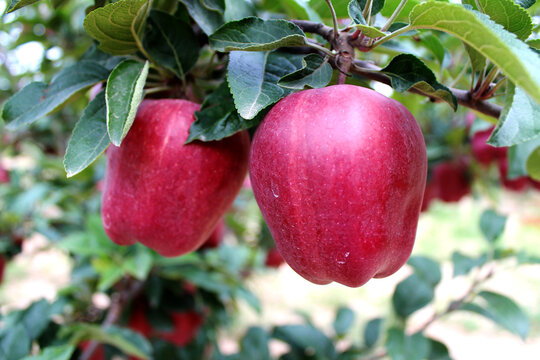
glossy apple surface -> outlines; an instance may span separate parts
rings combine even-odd
[[[188,135],[190,125],[194,120],[194,112],[199,109],[199,105],[185,100],[159,100],[145,100],[140,106],[132,127],[120,147],[110,146],[107,152],[107,165],[103,197],[102,214],[103,224],[108,235],[116,244],[127,245],[139,242],[155,250],[163,256],[178,256],[196,249],[207,239],[238,193],[246,176],[249,151],[249,135],[243,131],[223,140],[205,143],[199,142],[184,145]]]
[[[462,160],[455,161],[445,162],[436,165],[433,169],[433,181],[437,188],[437,198],[438,198],[445,202],[457,202],[471,192],[471,184],[468,172],[468,166],[466,162]]]
[[[373,277],[385,277],[395,272],[406,262],[412,250],[426,181],[427,164],[425,142],[416,120],[402,104],[369,89],[348,85],[337,85],[324,88],[305,90],[288,96],[277,103],[267,115],[257,130],[253,142],[250,157],[250,176],[254,194],[280,253],[288,264],[303,277],[316,284],[325,284],[335,281],[351,287],[361,286]]]

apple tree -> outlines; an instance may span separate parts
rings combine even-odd
[[[529,315],[518,300],[485,285],[505,269],[539,265],[540,256],[501,241],[509,214],[501,194],[524,198],[540,189],[540,40],[538,36],[540,5],[534,0],[94,0],[6,0],[0,32],[0,90],[2,94],[0,168],[0,273],[14,274],[36,238],[46,240],[40,247],[58,250],[69,259],[69,280],[49,299],[33,299],[22,306],[2,308],[0,335],[0,359],[29,359],[452,359],[452,352],[443,340],[430,336],[430,325],[459,311],[488,319],[513,335],[526,339],[531,327]],[[335,321],[324,329],[314,323],[315,314],[303,314],[303,322],[247,326],[231,352],[220,339],[245,304],[260,314],[265,303],[250,288],[248,279],[284,263],[308,280],[321,285],[334,281],[356,288],[374,277],[388,277],[404,265],[408,273],[392,288],[389,311],[367,319],[346,304],[335,309]],[[479,251],[469,252],[456,248],[446,260],[413,249],[418,220],[438,202],[456,203],[470,197],[479,210]],[[466,280],[467,289],[441,301],[436,290],[444,284]],[[410,321],[422,310],[431,312],[423,322]],[[361,334],[355,333],[357,321],[362,321]],[[285,350],[276,351],[275,343],[285,344]]]

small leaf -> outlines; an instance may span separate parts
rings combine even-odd
[[[134,255],[129,257],[124,261],[123,266],[127,273],[140,280],[144,280],[147,278],[150,271],[153,265],[153,258],[152,254],[148,248],[140,246],[137,250],[138,250]]]
[[[17,324],[12,327],[8,333],[0,339],[0,355],[1,353],[4,360],[19,360],[24,357],[28,354],[31,348],[31,340],[22,324]]]
[[[509,83],[507,87],[507,91],[505,105],[502,111],[495,129],[488,140],[488,144],[495,146],[511,146],[532,140],[540,135],[540,105],[533,100],[522,90]]]
[[[144,64],[134,60],[125,60],[116,67],[111,73],[107,82],[106,93],[107,115],[107,127],[110,139],[114,145],[119,146],[131,127],[135,118],[137,109],[143,97],[143,89],[148,74],[149,64],[147,60]]]
[[[492,20],[501,25],[508,31],[517,35],[519,39],[524,40],[530,36],[532,32],[532,19],[525,9],[517,4],[512,0],[475,0],[478,7],[478,10],[488,15]]]
[[[532,140],[525,142],[509,148],[508,153],[508,157],[509,165],[508,174],[509,178],[516,178],[521,176],[525,176],[529,175],[527,168],[527,162],[528,160],[537,148],[540,148],[540,137],[537,137]]]
[[[146,35],[144,41],[145,47],[153,59],[160,65],[174,72],[180,79],[184,79],[184,74],[190,70],[198,59],[199,51],[200,47],[195,34],[190,26],[174,16],[168,14],[160,11],[152,10],[148,19],[149,31]]]
[[[208,35],[210,35],[220,27],[223,23],[223,15],[218,12],[220,11],[215,11],[203,5],[200,0],[180,0],[186,7],[190,15],[204,32]]]
[[[377,342],[381,334],[382,327],[384,319],[380,318],[374,318],[369,321],[366,325],[364,331],[364,342],[366,347],[370,348],[374,346]]]
[[[348,12],[351,19],[357,24],[365,25],[366,24],[366,20],[364,18],[363,14],[363,10],[360,4],[360,0],[351,0],[348,5]]]
[[[417,333],[408,337],[401,329],[392,328],[388,330],[385,346],[392,360],[422,360],[426,359],[430,351],[430,341],[421,333]]]
[[[75,346],[71,345],[60,345],[56,346],[52,346],[44,348],[40,355],[26,357],[21,360],[69,360],[75,350]]]
[[[355,314],[350,308],[344,307],[340,307],[337,312],[336,317],[333,323],[333,327],[335,332],[339,337],[344,336],[354,323],[355,318]]]
[[[444,46],[438,36],[436,36],[430,32],[423,32],[420,36],[422,43],[435,57],[441,66],[443,63],[447,54],[446,50],[445,50]]]
[[[430,303],[433,299],[434,295],[434,291],[432,286],[418,275],[416,273],[411,275],[399,283],[396,288],[392,297],[392,302],[394,309],[399,316],[406,317]]]
[[[358,25],[353,25],[353,27],[358,29],[361,30],[364,35],[370,38],[376,38],[385,36],[386,34],[375,27],[362,24],[356,24]]]
[[[302,60],[302,68],[281,78],[278,82],[279,86],[287,88],[300,90],[306,87],[317,88],[325,87],[330,82],[333,72],[332,68],[324,58],[317,54],[307,54]]]
[[[245,335],[242,339],[241,344],[241,351],[242,359],[246,359],[269,360],[271,359],[268,346],[269,338],[269,334],[263,329],[259,327],[250,327]]]
[[[443,343],[437,340],[431,339],[430,337],[429,341],[430,345],[430,349],[429,356],[426,358],[429,360],[453,360],[450,356],[448,347]]]
[[[265,20],[255,17],[249,17],[244,19],[227,23],[221,27],[209,37],[209,41],[211,48],[217,51],[226,52],[235,50],[256,51],[272,50],[280,47],[293,46],[301,46],[305,45],[306,37],[300,28],[293,23],[282,19],[272,20]]]
[[[254,120],[246,120],[239,116],[234,105],[233,99],[226,81],[224,81],[216,90],[205,98],[200,110],[195,113],[196,121],[191,125],[189,135],[186,144],[198,139],[204,141],[220,140],[226,137],[230,136],[239,131],[247,129],[259,123]]]
[[[513,300],[503,295],[487,291],[483,291],[478,294],[479,300],[474,303],[466,303],[462,305],[460,309],[463,310],[473,312],[483,316],[493,321],[507,330],[518,335],[524,340],[527,336],[530,326],[530,322],[526,315]]]
[[[527,172],[530,176],[532,178],[535,180],[540,181],[540,148],[536,148],[529,156],[527,160],[526,166]]]
[[[484,255],[477,258],[473,258],[462,254],[456,251],[452,255],[453,268],[454,268],[453,272],[453,276],[455,277],[468,274],[473,268],[484,265],[488,257]]]
[[[62,70],[54,77],[49,85],[41,82],[35,82],[31,83],[9,99],[4,105],[2,113],[2,117],[7,124],[7,128],[13,130],[37,120],[51,112],[61,105],[79,90],[94,84],[107,78],[109,71],[98,63],[90,61],[79,61],[79,62]]]
[[[443,85],[437,82],[436,78],[432,71],[419,59],[413,55],[409,54],[400,54],[392,59],[390,63],[381,71],[391,77],[392,87],[399,92],[403,92],[413,87],[423,92],[427,95],[436,97],[445,101],[455,109],[457,108],[457,99],[449,89]]]
[[[140,41],[145,24],[146,16],[150,6],[150,0],[120,0],[118,1],[96,9],[89,13],[84,20],[84,27],[86,31],[91,37],[100,42],[100,49],[114,55],[121,55],[130,54],[139,50],[137,43]]]
[[[9,4],[6,8],[5,13],[9,13],[19,9],[26,6],[33,4],[39,1],[40,0],[7,0],[6,2],[10,1],[9,2]]]
[[[499,214],[495,210],[490,209],[483,212],[480,219],[480,228],[487,241],[492,243],[496,241],[502,234],[506,225],[507,217]]]
[[[106,123],[106,112],[105,93],[103,90],[95,97],[83,111],[80,119],[74,129],[68,145],[64,159],[64,166],[68,177],[78,174],[92,163],[96,158],[100,156],[110,143]]]
[[[460,5],[434,1],[417,4],[410,15],[410,24],[413,29],[431,29],[443,31],[455,36],[490,60],[503,71],[506,76],[519,87],[529,94],[535,101],[540,103],[540,57],[523,42],[518,39],[515,35],[507,31],[500,25],[494,22],[486,15],[469,10]]]
[[[366,6],[367,0],[351,0],[348,5],[348,9],[349,15],[352,19],[356,21],[359,16],[363,19],[362,13]],[[371,15],[374,15],[381,11],[385,4],[385,0],[373,0],[372,3]],[[364,22],[356,22],[359,24],[365,24],[365,20]]]
[[[290,345],[293,353],[301,356],[307,353],[311,353],[313,358],[326,359],[330,360],[336,358],[336,351],[334,345],[330,339],[319,330],[309,325],[286,325],[275,327],[271,336]]]
[[[230,54],[227,77],[236,108],[241,116],[246,119],[252,119],[263,109],[291,93],[291,90],[283,88],[277,85],[280,78],[295,71],[301,67],[301,62],[302,56],[281,52],[245,52],[235,51]]]
[[[442,276],[440,266],[437,262],[433,260],[423,256],[414,256],[409,259],[408,264],[413,267],[416,274],[421,278],[434,287],[441,281]]]
[[[252,3],[247,0],[225,0],[225,9],[224,18],[226,22],[237,20],[248,17],[256,15],[255,10]]]
[[[514,0],[514,2],[526,9],[529,8],[536,3],[536,0]]]

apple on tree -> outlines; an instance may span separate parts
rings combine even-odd
[[[438,198],[445,202],[458,202],[465,196],[471,192],[471,183],[469,175],[467,162],[463,159],[449,161],[440,163],[434,166],[433,171],[433,176],[432,180],[437,187],[437,198]]]
[[[219,246],[223,239],[225,232],[225,222],[223,218],[218,222],[218,224],[217,225],[211,234],[208,238],[203,244],[200,248],[201,249],[211,249],[216,248]]]
[[[285,261],[279,252],[276,248],[272,248],[267,252],[265,262],[265,266],[273,268],[277,268],[285,262]]]
[[[361,286],[373,277],[386,277],[398,270],[407,260],[412,250],[425,186],[427,167],[426,148],[420,128],[411,113],[401,104],[370,89],[348,85],[336,85],[323,88],[306,90],[289,95],[277,103],[265,117],[255,134],[250,155],[249,172],[255,197],[281,255],[295,271],[308,280],[317,284],[325,284],[335,281],[351,287]]]
[[[487,145],[487,141],[491,135],[493,131],[494,127],[491,127],[488,129],[475,132],[472,138],[471,143],[471,147],[472,153],[474,157],[481,165],[488,166],[492,163],[497,161],[506,157],[506,148],[502,147],[495,147],[488,144]]]
[[[163,256],[178,256],[197,249],[210,235],[238,193],[246,176],[250,141],[247,132],[240,132],[221,141],[185,144],[190,126],[194,120],[194,112],[199,109],[199,105],[186,100],[163,99],[142,101],[132,127],[120,147],[110,146],[107,152],[107,165],[103,195],[102,218],[106,232],[116,244],[129,245],[139,242],[155,250]]]

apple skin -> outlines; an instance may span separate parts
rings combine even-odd
[[[129,245],[139,242],[166,257],[178,256],[195,250],[209,237],[219,220],[230,206],[238,193],[246,176],[250,142],[248,132],[241,132],[222,140],[205,143],[198,142],[185,145],[190,126],[194,120],[194,112],[199,109],[199,105],[186,100],[163,99],[142,101],[132,127],[120,147],[111,145],[107,152],[107,165],[103,197],[102,218],[105,230],[111,239],[119,245]]]
[[[492,163],[498,160],[506,157],[506,148],[500,147],[494,147],[486,143],[491,135],[494,128],[493,126],[489,129],[485,130],[476,132],[473,136],[471,142],[471,147],[472,153],[475,159],[481,164],[485,166],[489,166]]]
[[[420,128],[412,115],[403,105],[372,90],[350,85],[335,85],[324,88],[305,90],[290,95],[281,100],[272,108],[256,131],[251,148],[249,173],[255,197],[280,253],[288,264],[299,274],[315,284],[327,284],[333,281],[352,287],[361,286],[373,277],[380,278],[388,276],[398,270],[408,259],[412,250],[425,186],[427,167],[426,148]]]
[[[219,246],[223,239],[225,232],[225,220],[221,219],[211,234],[208,238],[203,244],[200,249],[211,249],[216,248]]]
[[[437,187],[437,198],[438,198],[445,202],[457,202],[472,191],[468,172],[468,164],[462,159],[457,161],[445,162],[437,164],[433,169],[433,181]]]

